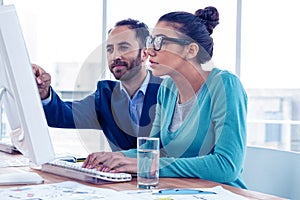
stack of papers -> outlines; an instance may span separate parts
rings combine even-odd
[[[99,188],[85,185],[76,182],[68,181],[59,183],[17,187],[6,189],[0,189],[0,194],[1,200],[35,200],[39,199],[46,200],[116,200],[126,199],[131,200],[191,200],[195,199],[208,200],[246,200],[246,198],[239,195],[233,193],[227,190],[220,186],[218,186],[211,188],[201,188],[183,189],[160,190],[133,190],[117,191],[110,189]],[[192,192],[192,190],[201,191],[198,193]],[[177,190],[175,193],[169,192],[173,190]]]
[[[217,187],[209,188],[201,188],[181,189],[183,188],[175,189],[171,189],[176,192],[172,192],[171,190],[131,190],[123,191],[120,193],[132,195],[130,196],[142,200],[195,200],[199,199],[204,200],[246,200],[248,199],[244,197],[231,192],[225,189],[221,186],[215,186]],[[196,191],[201,191],[199,192],[193,192],[193,190]]]
[[[0,199],[3,200],[63,200],[100,200],[98,199],[105,200],[119,200],[123,199],[138,200],[138,197],[135,198],[128,194],[124,194],[111,189],[106,189],[88,186],[76,182],[69,181],[53,184],[48,184],[28,186],[21,187],[17,187],[6,189],[0,189]]]

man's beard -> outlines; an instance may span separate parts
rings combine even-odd
[[[119,80],[124,81],[129,80],[134,76],[136,75],[141,68],[142,67],[141,52],[139,52],[139,53],[135,59],[129,61],[129,63],[126,63],[120,60],[115,60],[113,65],[119,65],[117,64],[124,66],[122,67],[126,67],[126,71],[124,73],[120,74],[117,73],[121,73],[122,69],[121,68],[119,72],[117,69],[115,73],[112,68],[111,71],[116,79]]]

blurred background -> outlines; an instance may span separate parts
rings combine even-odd
[[[16,8],[22,28],[31,61],[41,66],[52,75],[52,85],[59,93],[63,99],[69,100],[82,98],[95,90],[97,81],[103,79],[112,79],[105,60],[105,51],[102,51],[108,30],[118,21],[127,18],[133,18],[145,22],[151,29],[161,15],[171,11],[186,11],[194,13],[198,9],[208,6],[213,6],[217,8],[220,14],[220,23],[215,29],[212,35],[215,43],[213,61],[216,67],[229,70],[239,76],[247,91],[249,99],[248,116],[248,145],[261,146],[292,151],[300,151],[300,83],[297,71],[300,66],[296,48],[300,46],[300,29],[296,27],[296,20],[300,18],[296,0],[253,0],[249,1],[235,0],[220,1],[216,0],[154,0],[150,1],[130,0],[125,1],[117,0],[88,0],[84,1],[74,0],[2,0],[5,5],[14,4]],[[53,129],[53,143],[61,143],[67,141],[58,139],[63,136],[69,138],[70,146],[75,141],[82,147],[77,149],[79,154],[101,150],[108,150],[109,148],[102,134],[93,130],[59,130]],[[6,131],[7,127],[4,112],[0,107],[1,131],[2,136]]]

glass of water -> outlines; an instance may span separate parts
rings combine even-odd
[[[159,181],[159,138],[143,137],[138,137],[137,140],[137,161],[138,165],[137,176],[137,186],[138,188],[147,189],[152,189],[157,188]]]

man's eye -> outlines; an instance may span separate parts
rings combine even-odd
[[[121,46],[118,48],[122,51],[126,51],[130,48],[127,46]]]
[[[113,48],[106,48],[106,52],[110,54],[113,53]]]

